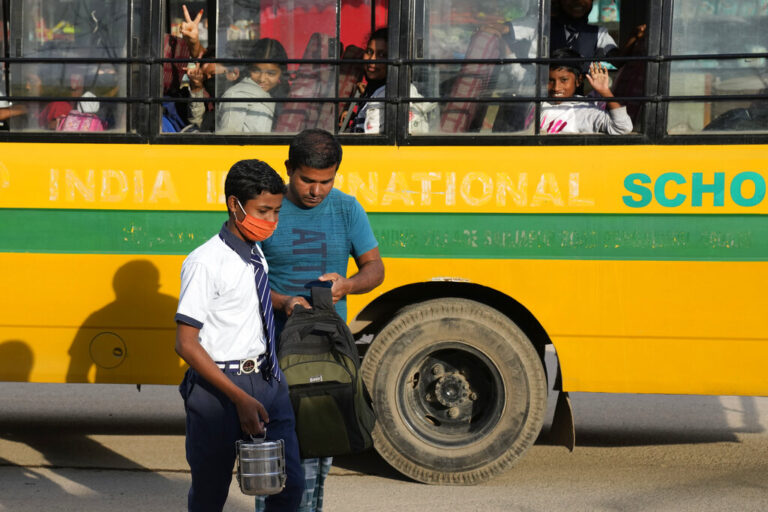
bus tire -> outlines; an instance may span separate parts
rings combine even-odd
[[[378,421],[373,433],[375,447],[381,456],[398,471],[415,480],[431,484],[473,485],[488,480],[512,466],[535,441],[541,429],[546,409],[547,381],[542,362],[528,337],[515,323],[495,309],[471,300],[448,298],[426,301],[403,309],[376,336],[363,361],[363,375],[371,393]]]

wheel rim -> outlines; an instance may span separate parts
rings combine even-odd
[[[457,341],[447,341],[434,344],[411,357],[399,377],[397,403],[402,417],[410,430],[425,442],[444,447],[462,446],[480,439],[490,432],[498,422],[503,412],[507,394],[501,375],[496,366],[484,353],[465,343]]]

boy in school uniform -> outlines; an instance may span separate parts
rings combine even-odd
[[[307,129],[294,136],[289,147],[288,159],[285,163],[289,181],[287,192],[282,202],[283,222],[273,237],[261,244],[265,255],[271,266],[270,281],[277,323],[280,331],[297,304],[310,309],[308,298],[311,286],[322,280],[330,284],[336,312],[347,321],[346,295],[367,293],[380,285],[384,278],[384,267],[375,238],[365,211],[355,198],[334,188],[335,178],[342,159],[342,147],[334,135],[324,130]],[[302,459],[306,485],[299,512],[322,512],[325,481],[332,463],[332,457]],[[348,267],[350,255],[354,260],[358,272],[349,276]],[[257,499],[256,510],[262,509]]]
[[[271,235],[275,228],[286,187],[281,177],[267,164],[258,160],[242,160],[230,169],[225,182],[226,203],[229,217],[220,232],[191,253],[182,264],[180,297],[177,313],[176,351],[190,366],[180,387],[186,410],[186,453],[193,481],[188,496],[188,511],[222,511],[229,490],[235,458],[235,444],[237,440],[266,433],[267,440],[284,439],[285,445],[287,480],[285,488],[280,494],[269,496],[266,501],[266,510],[295,511],[299,505],[304,485],[304,476],[300,465],[294,417],[286,383],[279,368],[275,354],[274,324],[267,273],[268,267],[258,243]]]

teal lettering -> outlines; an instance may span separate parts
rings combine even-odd
[[[655,184],[654,191],[657,202],[664,207],[676,207],[682,205],[686,199],[686,195],[678,193],[675,197],[669,199],[666,195],[666,184],[671,181],[681,185],[686,183],[685,177],[678,173],[671,172],[660,175]]]
[[[714,184],[703,184],[703,173],[698,172],[692,174],[692,190],[691,194],[692,206],[697,207],[701,207],[703,202],[703,194],[708,193],[713,194],[713,206],[724,206],[725,180],[725,173],[719,172],[714,174]]]
[[[730,190],[732,200],[739,206],[748,207],[752,207],[761,203],[765,197],[766,191],[766,183],[764,177],[755,172],[742,172],[737,175],[731,183]],[[750,198],[745,198],[742,194],[742,187],[745,181],[753,181],[755,188],[754,195]]]
[[[651,179],[647,174],[639,173],[632,173],[625,177],[624,184],[626,190],[632,194],[640,195],[639,200],[630,195],[622,196],[624,204],[633,208],[638,208],[647,206],[651,201],[653,196],[650,189],[640,184],[651,184]]]

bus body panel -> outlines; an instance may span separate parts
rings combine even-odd
[[[768,214],[766,145],[663,146],[636,146],[546,147],[462,146],[444,147],[345,146],[336,187],[357,197],[367,212],[503,214],[534,213],[629,214]],[[285,177],[284,162],[288,155],[286,146],[206,146],[93,144],[86,147],[78,144],[55,144],[55,158],[33,158],[53,151],[49,144],[3,143],[0,159],[0,196],[4,208],[41,208],[160,211],[165,210],[222,211],[224,178],[231,164],[243,158],[262,158]]]
[[[768,395],[761,363],[768,359],[768,342],[763,315],[768,299],[755,293],[755,284],[768,279],[768,262],[473,260],[385,258],[387,281],[374,292],[349,298],[350,319],[376,298],[406,285],[438,279],[473,283],[501,291],[522,304],[539,321],[556,347],[563,374],[563,389],[573,391]],[[18,291],[3,295],[0,311],[0,340],[23,342],[33,361],[26,380],[41,382],[107,382],[177,384],[184,366],[173,351],[175,327],[174,320],[182,255],[0,254],[2,268],[14,270],[0,276],[1,289]],[[0,362],[4,381],[20,370]]]

